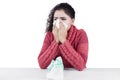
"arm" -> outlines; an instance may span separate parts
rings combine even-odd
[[[77,46],[75,50],[68,40],[67,40],[62,44],[60,45],[60,49],[61,53],[66,60],[75,68],[78,70],[83,70],[86,66],[87,59],[88,55],[88,39],[86,34],[83,30],[80,36],[79,35],[80,39],[77,41],[79,41]]]
[[[52,33],[47,33],[45,37],[43,45],[40,53],[38,57],[38,62],[40,67],[43,69],[47,68],[47,67],[50,63],[52,60],[53,59],[56,57],[58,49],[58,45],[54,39],[53,41],[49,39],[53,36],[49,34],[51,34]]]

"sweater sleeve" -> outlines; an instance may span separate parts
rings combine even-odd
[[[40,67],[43,69],[47,68],[47,66],[51,63],[52,59],[54,59],[56,57],[58,49],[58,45],[55,40],[51,41],[50,39],[51,37],[50,33],[47,33],[45,37],[43,45],[40,53],[38,57],[38,62]]]
[[[76,69],[81,71],[82,70],[86,67],[86,65],[88,54],[88,39],[86,34],[83,30],[80,36],[77,36],[81,38],[78,40],[78,44],[75,50],[68,40],[67,40],[62,44],[60,45],[60,49],[61,53],[66,60],[75,68],[76,68]]]

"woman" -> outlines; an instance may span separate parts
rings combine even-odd
[[[51,62],[53,58],[54,60],[59,56],[61,56],[63,61],[63,64],[65,68],[74,68],[81,71],[86,67],[86,64],[88,56],[88,39],[86,33],[83,29],[78,30],[73,24],[75,19],[75,12],[73,8],[67,3],[61,3],[57,5],[51,10],[51,12],[47,21],[46,35],[44,41],[41,51],[38,57],[38,62],[40,67],[43,69],[47,68]],[[55,25],[58,23],[59,24],[59,28]],[[60,21],[57,21],[58,20]]]

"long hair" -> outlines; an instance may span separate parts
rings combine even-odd
[[[52,31],[53,23],[53,19],[55,11],[58,10],[64,10],[64,11],[67,15],[73,19],[74,18],[75,20],[75,12],[71,5],[67,3],[62,3],[58,4],[51,10],[47,20],[46,27],[46,32],[50,31],[51,33]]]

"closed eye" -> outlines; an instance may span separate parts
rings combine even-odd
[[[61,20],[66,20],[66,18],[65,17],[61,17]]]
[[[54,21],[57,20],[57,17],[54,17]]]

